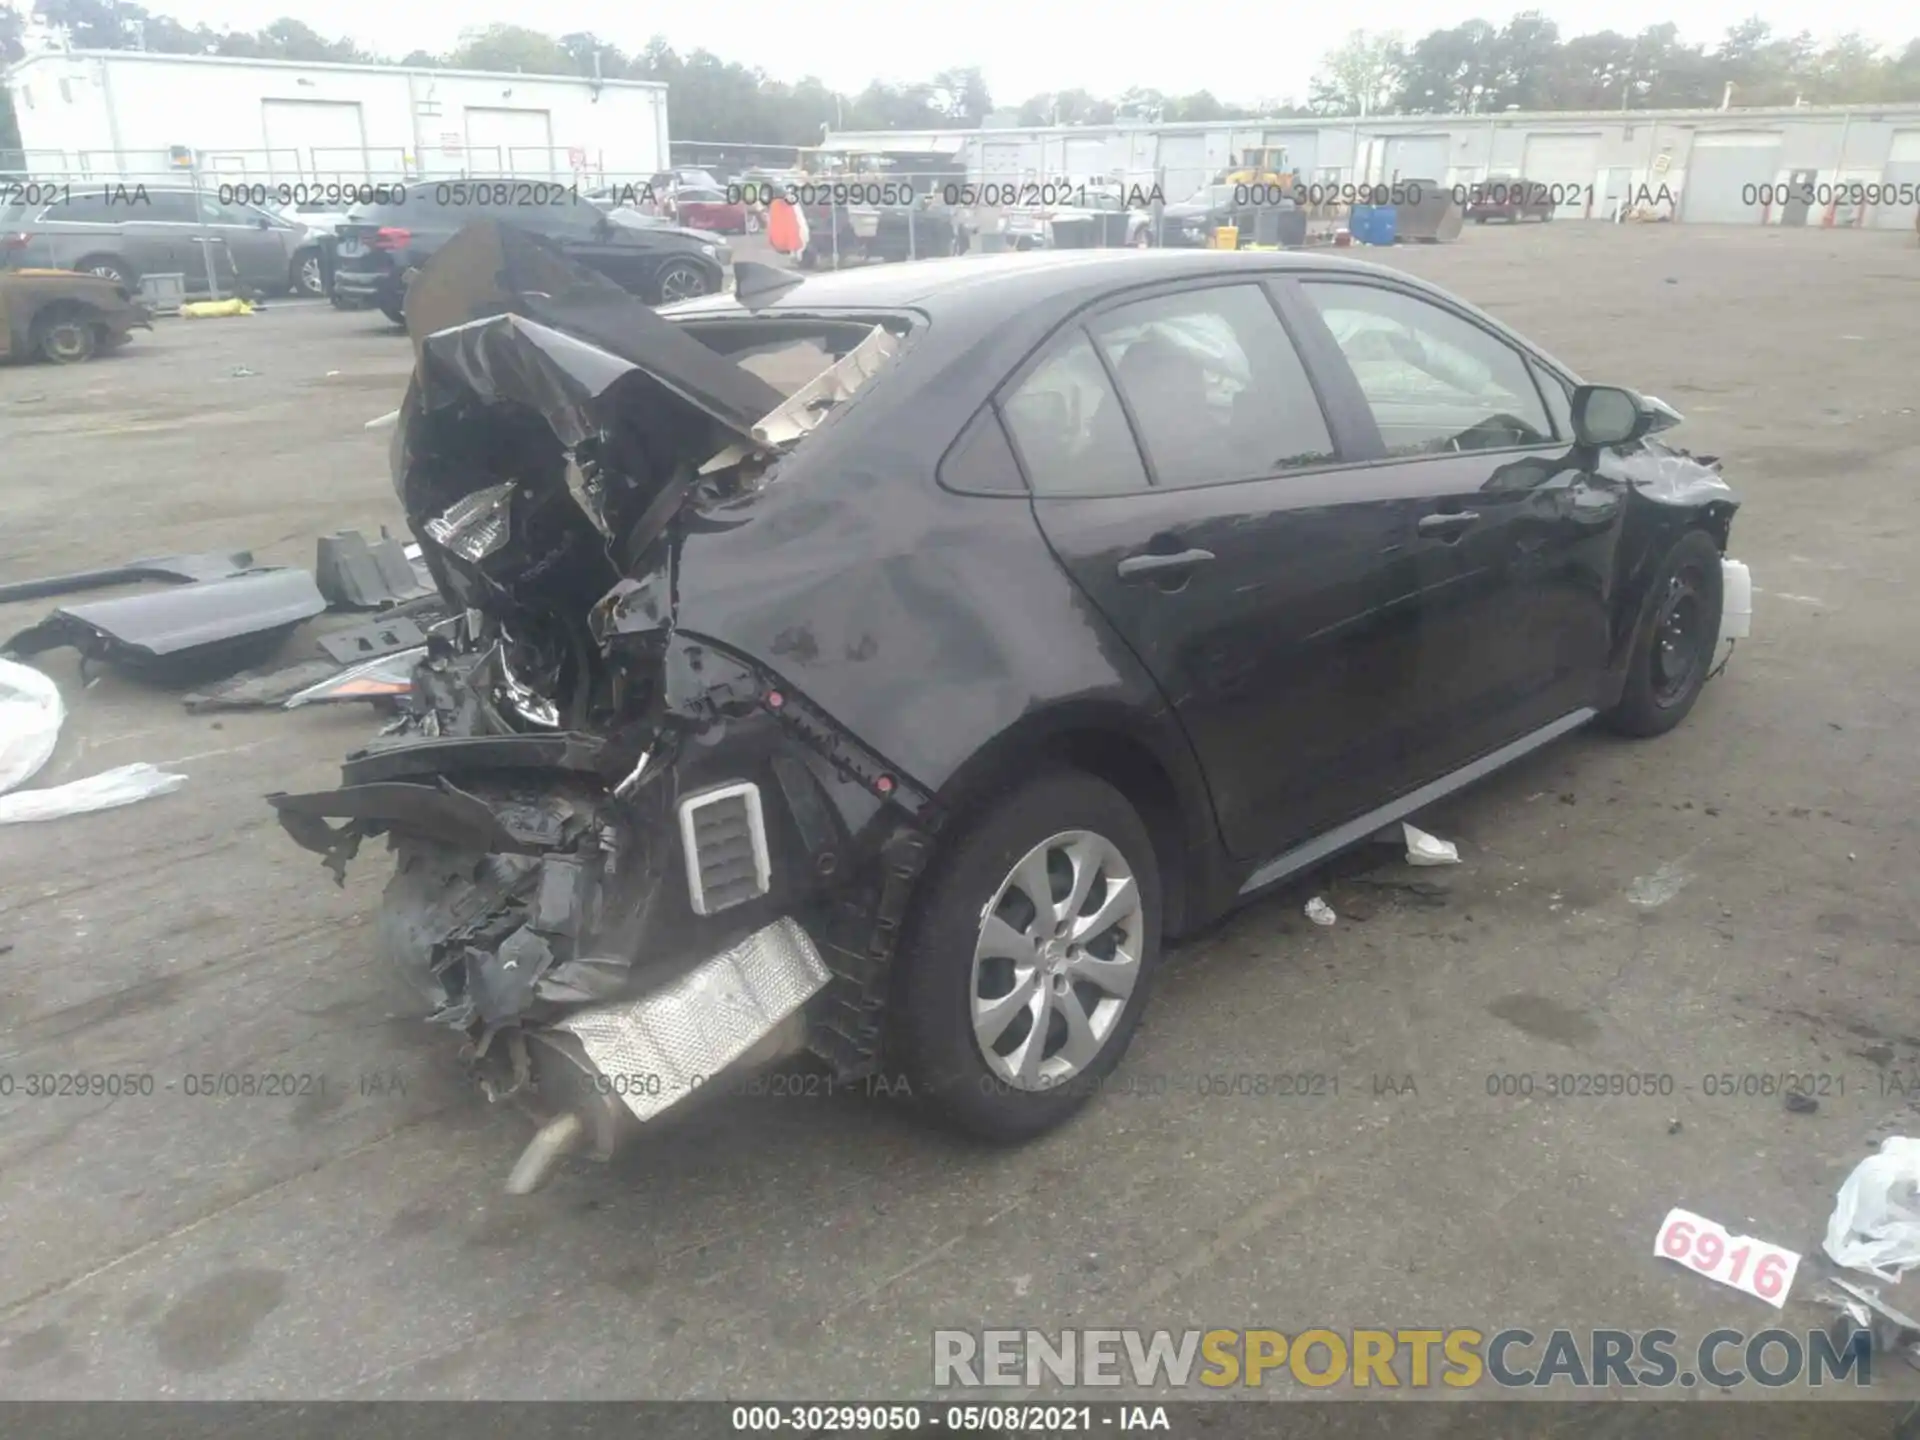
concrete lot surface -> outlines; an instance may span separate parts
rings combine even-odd
[[[1920,253],[1906,234],[1558,225],[1484,230],[1384,257],[1477,301],[1588,376],[1657,393],[1687,414],[1678,442],[1719,456],[1745,500],[1731,548],[1755,570],[1755,633],[1678,732],[1648,744],[1580,734],[1428,815],[1426,827],[1460,844],[1461,866],[1412,871],[1386,851],[1263,902],[1174,956],[1115,1089],[1063,1131],[1017,1152],[984,1151],[923,1127],[905,1104],[866,1095],[733,1096],[687,1113],[611,1167],[577,1166],[525,1200],[500,1190],[529,1127],[467,1089],[452,1051],[370,953],[384,856],[370,845],[342,889],[278,831],[262,793],[325,786],[371,725],[363,711],[187,715],[175,696],[109,672],[84,689],[69,651],[44,657],[72,711],[45,784],[140,760],[187,772],[181,792],[114,813],[0,830],[0,1195],[0,1394],[22,1397],[851,1397],[926,1393],[936,1326],[1671,1328],[1689,1345],[1713,1329],[1821,1326],[1817,1252],[1836,1187],[1876,1138],[1920,1125],[1920,940],[1914,474],[1920,473]],[[375,416],[397,405],[411,353],[377,315],[282,303],[246,320],[167,322],[113,359],[0,371],[0,580],[177,551],[250,547],[267,560],[311,565],[317,534],[400,523]],[[1807,1256],[1784,1312],[1652,1257],[1655,1228],[1678,1205]],[[151,1096],[29,1099],[25,1077],[53,1071],[152,1075]],[[270,1073],[308,1077],[294,1098],[198,1097],[192,1077]],[[1203,1093],[1236,1076],[1327,1076],[1314,1098]],[[1656,1093],[1545,1098],[1550,1075],[1620,1075]],[[1826,1076],[1817,1113],[1789,1113],[1773,1077]],[[39,618],[54,601],[0,608],[0,636]],[[1908,1393],[1917,1377],[1886,1360],[1874,1391]],[[1319,892],[1341,916],[1325,930],[1300,913]],[[1310,1393],[1277,1371],[1267,1393]],[[1488,1092],[1528,1076],[1531,1098]]]

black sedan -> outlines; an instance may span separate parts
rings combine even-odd
[[[705,1082],[804,1047],[844,1080],[880,1075],[972,1132],[1012,1141],[1059,1124],[1118,1063],[1144,1007],[1163,945],[1590,721],[1639,737],[1668,731],[1694,707],[1717,652],[1734,496],[1716,468],[1652,437],[1679,416],[1630,390],[1594,386],[1464,301],[1386,268],[1284,253],[1109,251],[966,257],[802,279],[747,265],[734,294],[651,313],[588,276],[528,263],[503,296],[480,286],[440,318],[484,317],[426,337],[395,450],[399,493],[462,632],[423,661],[403,731],[349,761],[341,790],[273,798],[292,836],[340,867],[366,834],[390,833],[398,856],[381,933],[442,1022],[475,1042],[496,1094],[526,1090],[552,1113],[514,1179],[528,1188],[571,1146],[600,1153]]]
[[[407,283],[456,232],[475,220],[498,220],[546,239],[575,260],[603,274],[648,303],[668,303],[722,290],[731,252],[719,236],[667,223],[625,208],[606,211],[559,182],[462,180],[397,186],[388,202],[355,206],[337,229],[332,297],[343,308],[377,307],[399,325]]]

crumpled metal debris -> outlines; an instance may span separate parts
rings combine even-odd
[[[383,530],[378,541],[370,542],[358,530],[348,530],[318,539],[315,570],[316,584],[332,609],[374,609],[420,597],[432,588],[422,582],[409,559],[402,541]]]
[[[41,769],[55,750],[65,712],[58,686],[50,677],[31,667],[0,659],[0,796],[29,779]]]
[[[41,821],[124,806],[154,796],[170,793],[186,783],[188,776],[164,771],[150,764],[136,763],[122,766],[79,780],[41,790],[21,791],[0,797],[0,824]]]

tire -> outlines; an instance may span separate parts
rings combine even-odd
[[[131,293],[137,291],[138,277],[135,271],[123,260],[111,254],[88,255],[76,263],[74,269],[81,273],[91,273],[111,280],[125,288]]]
[[[677,259],[667,263],[655,278],[653,286],[655,304],[664,305],[710,293],[715,289],[710,277],[701,267],[690,260]]]
[[[292,294],[311,298],[323,298],[327,293],[320,253],[316,250],[306,250],[296,254],[293,259],[289,280],[289,288]]]
[[[801,253],[798,259],[799,268],[805,271],[815,270],[819,264],[818,254],[810,244]]]
[[[744,234],[758,234],[764,229],[764,221],[757,210],[750,209],[746,212],[744,224]]]
[[[1161,896],[1156,858],[1144,823],[1123,795],[1103,781],[1073,770],[1046,772],[985,810],[961,831],[929,877],[895,963],[891,1046],[911,1090],[942,1121],[997,1144],[1025,1141],[1060,1125],[1096,1091],[1124,1054],[1148,998],[1160,944]],[[1090,952],[1082,953],[1061,936],[1037,951],[1024,944],[1027,929],[1048,930],[1024,885],[1044,878],[1055,906],[1071,898],[1063,883],[1077,868],[1065,845],[1094,866],[1081,924],[1115,911],[1118,921],[1090,933]],[[1030,1001],[1002,1009],[1003,1028],[989,1040],[976,1035],[975,1008],[978,1001],[1013,997],[1019,991]],[[1084,1023],[1084,1041],[1072,1041],[1062,1005],[1070,1003]],[[1050,870],[1027,869],[1035,854],[1047,855]],[[1030,966],[1016,965],[1014,951],[1034,957]]]
[[[404,312],[400,305],[391,302],[381,301],[379,307],[382,313],[392,324],[404,328],[406,322]]]
[[[1689,530],[1672,545],[1656,571],[1630,650],[1626,684],[1620,701],[1600,718],[1610,728],[1629,737],[1649,737],[1665,733],[1679,724],[1693,707],[1703,687],[1718,644],[1722,599],[1721,551],[1706,531]]]
[[[79,364],[91,359],[99,350],[100,328],[76,310],[56,311],[42,316],[35,326],[35,344],[41,355],[52,364]]]

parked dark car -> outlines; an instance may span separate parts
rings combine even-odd
[[[1497,219],[1512,223],[1527,219],[1549,221],[1553,218],[1556,206],[1552,191],[1547,185],[1515,176],[1502,177],[1496,176],[1473,184],[1468,191],[1467,218],[1478,224]]]
[[[340,870],[365,836],[388,833],[396,856],[379,933],[441,1022],[471,1039],[485,1082],[551,1113],[510,1183],[529,1189],[569,1147],[598,1153],[705,1084],[804,1046],[847,1082],[880,1074],[974,1133],[1014,1141],[1062,1122],[1118,1063],[1145,1005],[1162,945],[1591,720],[1641,737],[1669,730],[1695,705],[1716,648],[1733,494],[1716,469],[1651,436],[1680,417],[1631,391],[1594,386],[1473,307],[1396,270],[1288,253],[1089,251],[965,257],[806,278],[746,266],[737,290],[658,313],[513,239],[473,234],[430,266],[409,319],[459,327],[423,335],[393,454],[400,499],[453,615],[418,668],[403,729],[349,758],[340,790],[271,797],[291,835]]]
[[[667,303],[721,290],[731,252],[717,236],[643,216],[628,207],[605,211],[559,183],[495,180],[414,183],[390,203],[354,206],[336,232],[334,294],[346,306],[375,306],[399,325],[407,282],[459,229],[478,219],[500,220],[552,241],[566,253],[651,304]]]
[[[1137,233],[1137,243],[1159,245],[1166,248],[1203,248],[1211,246],[1216,229],[1223,226],[1236,227],[1240,245],[1255,239],[1265,215],[1267,224],[1286,234],[1286,243],[1298,243],[1304,231],[1304,220],[1294,201],[1281,195],[1278,184],[1214,184],[1203,187],[1184,201],[1163,206],[1158,224],[1142,227]]]

